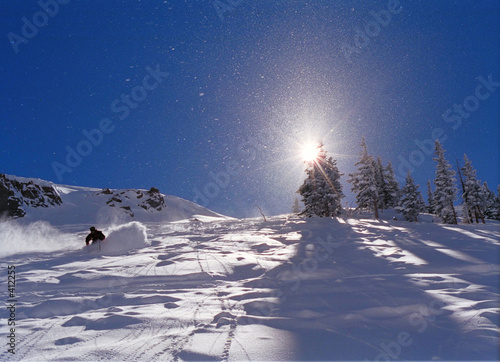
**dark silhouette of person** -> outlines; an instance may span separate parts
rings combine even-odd
[[[86,238],[86,245],[88,246],[90,242],[91,240],[92,242],[92,244],[97,241],[100,241],[105,240],[105,236],[102,232],[102,231],[97,230],[94,226],[90,227],[90,233]]]

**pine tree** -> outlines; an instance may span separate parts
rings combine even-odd
[[[332,157],[328,157],[321,142],[317,146],[318,150],[316,159],[308,163],[306,171],[307,176],[298,191],[302,198],[305,208],[301,214],[310,217],[314,216],[327,217],[331,217],[340,215],[342,208],[341,201],[344,196],[342,192],[342,186],[339,179],[342,175],[337,168],[336,161]]]
[[[396,209],[402,213],[406,221],[414,222],[418,222],[418,217],[420,213],[423,209],[423,201],[422,196],[420,191],[418,190],[419,186],[415,184],[410,172],[408,172],[406,179],[406,183],[402,190],[402,194],[400,206],[397,206]]]
[[[466,201],[467,201],[467,197],[464,179],[463,179],[461,170],[457,159],[457,170],[461,187],[463,201],[462,206],[462,222],[467,224],[472,223],[473,223],[473,218],[472,213]]]
[[[356,173],[349,174],[350,178],[348,182],[352,184],[351,190],[356,194],[357,209],[366,208],[374,211],[375,218],[379,218],[378,211],[378,200],[379,196],[377,190],[374,167],[373,164],[373,157],[368,154],[366,143],[363,136],[361,145],[363,149],[360,160],[355,165],[358,169]]]
[[[494,202],[494,207],[491,214],[493,220],[500,220],[500,185],[498,185],[497,188],[497,195]]]
[[[380,155],[375,163],[375,160],[373,164],[375,178],[375,182],[377,190],[378,197],[378,201],[377,205],[379,209],[386,209],[386,199],[387,187],[386,182],[384,178],[384,169]]]
[[[425,202],[423,198],[422,194],[419,189],[418,192],[418,202],[420,209],[420,213],[425,212],[426,208]],[[416,185],[418,189],[419,186],[420,185]]]
[[[443,223],[448,224],[457,224],[457,219],[455,209],[453,204],[456,198],[457,192],[457,188],[455,184],[455,173],[449,163],[445,158],[443,148],[437,139],[435,142],[435,158],[432,159],[437,162],[436,171],[436,177],[434,181],[435,187],[434,197],[435,207],[435,214],[440,217]]]
[[[472,167],[472,163],[464,153],[464,165],[462,168],[463,178],[462,182],[463,188],[463,196],[462,194],[464,209],[464,213],[465,217],[469,219],[469,222],[473,222],[473,216],[478,224],[480,218],[484,224],[483,210],[481,210],[481,185],[480,181],[476,177],[476,170]]]
[[[427,188],[428,206],[427,210],[430,214],[434,214],[435,212],[435,205],[433,193],[430,180],[428,180],[427,184]]]
[[[385,183],[386,187],[384,192],[385,202],[386,207],[395,207],[399,204],[400,194],[400,190],[398,182],[396,180],[394,172],[392,166],[391,162],[389,162],[384,170],[384,175]]]
[[[487,219],[494,220],[499,220],[500,218],[499,211],[498,198],[491,190],[485,181],[481,187],[481,207],[484,211],[484,214]]]
[[[298,214],[300,213],[299,202],[297,197],[296,196],[292,207],[292,213],[294,214]]]
[[[496,220],[500,220],[500,185],[498,185],[497,188],[497,195],[494,202],[494,205],[491,212],[490,213],[492,219]]]
[[[473,223],[472,214],[472,213],[469,209],[468,205],[465,201],[462,205],[462,221],[464,224],[468,224]]]

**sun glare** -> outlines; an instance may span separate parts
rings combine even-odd
[[[301,156],[303,160],[307,162],[311,162],[315,161],[318,155],[319,150],[316,144],[310,143],[303,146],[301,152]]]

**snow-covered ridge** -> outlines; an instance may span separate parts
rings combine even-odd
[[[213,217],[224,217],[224,216],[186,200],[174,196],[161,194],[158,189],[153,187],[149,190],[136,189],[114,190],[62,185],[57,185],[47,181],[29,178],[21,178],[14,176],[0,174],[0,215],[29,220],[45,220],[54,225],[61,225],[86,223],[103,225],[119,222],[136,221],[149,222],[174,221],[192,218],[198,215]]]
[[[62,204],[62,200],[53,185],[45,182],[33,179],[21,179],[0,174],[0,213],[5,213],[9,216],[17,218],[25,216],[26,212],[25,208],[32,208],[57,206]]]

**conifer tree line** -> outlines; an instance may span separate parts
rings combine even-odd
[[[450,224],[458,224],[458,218],[455,202],[461,200],[462,206],[461,216],[464,223],[484,223],[486,219],[500,220],[500,184],[497,189],[497,194],[490,190],[486,182],[482,183],[477,177],[471,161],[464,154],[463,165],[456,161],[456,172],[445,156],[445,151],[439,141],[435,140],[434,159],[436,166],[434,180],[427,181],[427,204],[423,198],[422,194],[409,171],[402,188],[397,181],[391,162],[384,165],[380,157],[374,158],[369,152],[363,136],[359,161],[355,163],[356,171],[349,174],[347,180],[356,199],[356,209],[373,213],[375,218],[379,218],[379,213],[386,209],[393,208],[403,215],[406,221],[417,222],[421,213],[434,214],[439,222]],[[334,217],[343,214],[342,201],[344,196],[340,179],[344,174],[340,173],[336,160],[328,156],[323,145],[320,141],[317,147],[317,157],[312,161],[307,162],[306,178],[297,191],[301,196],[304,208],[300,213],[297,197],[293,206],[293,212],[305,216]]]

